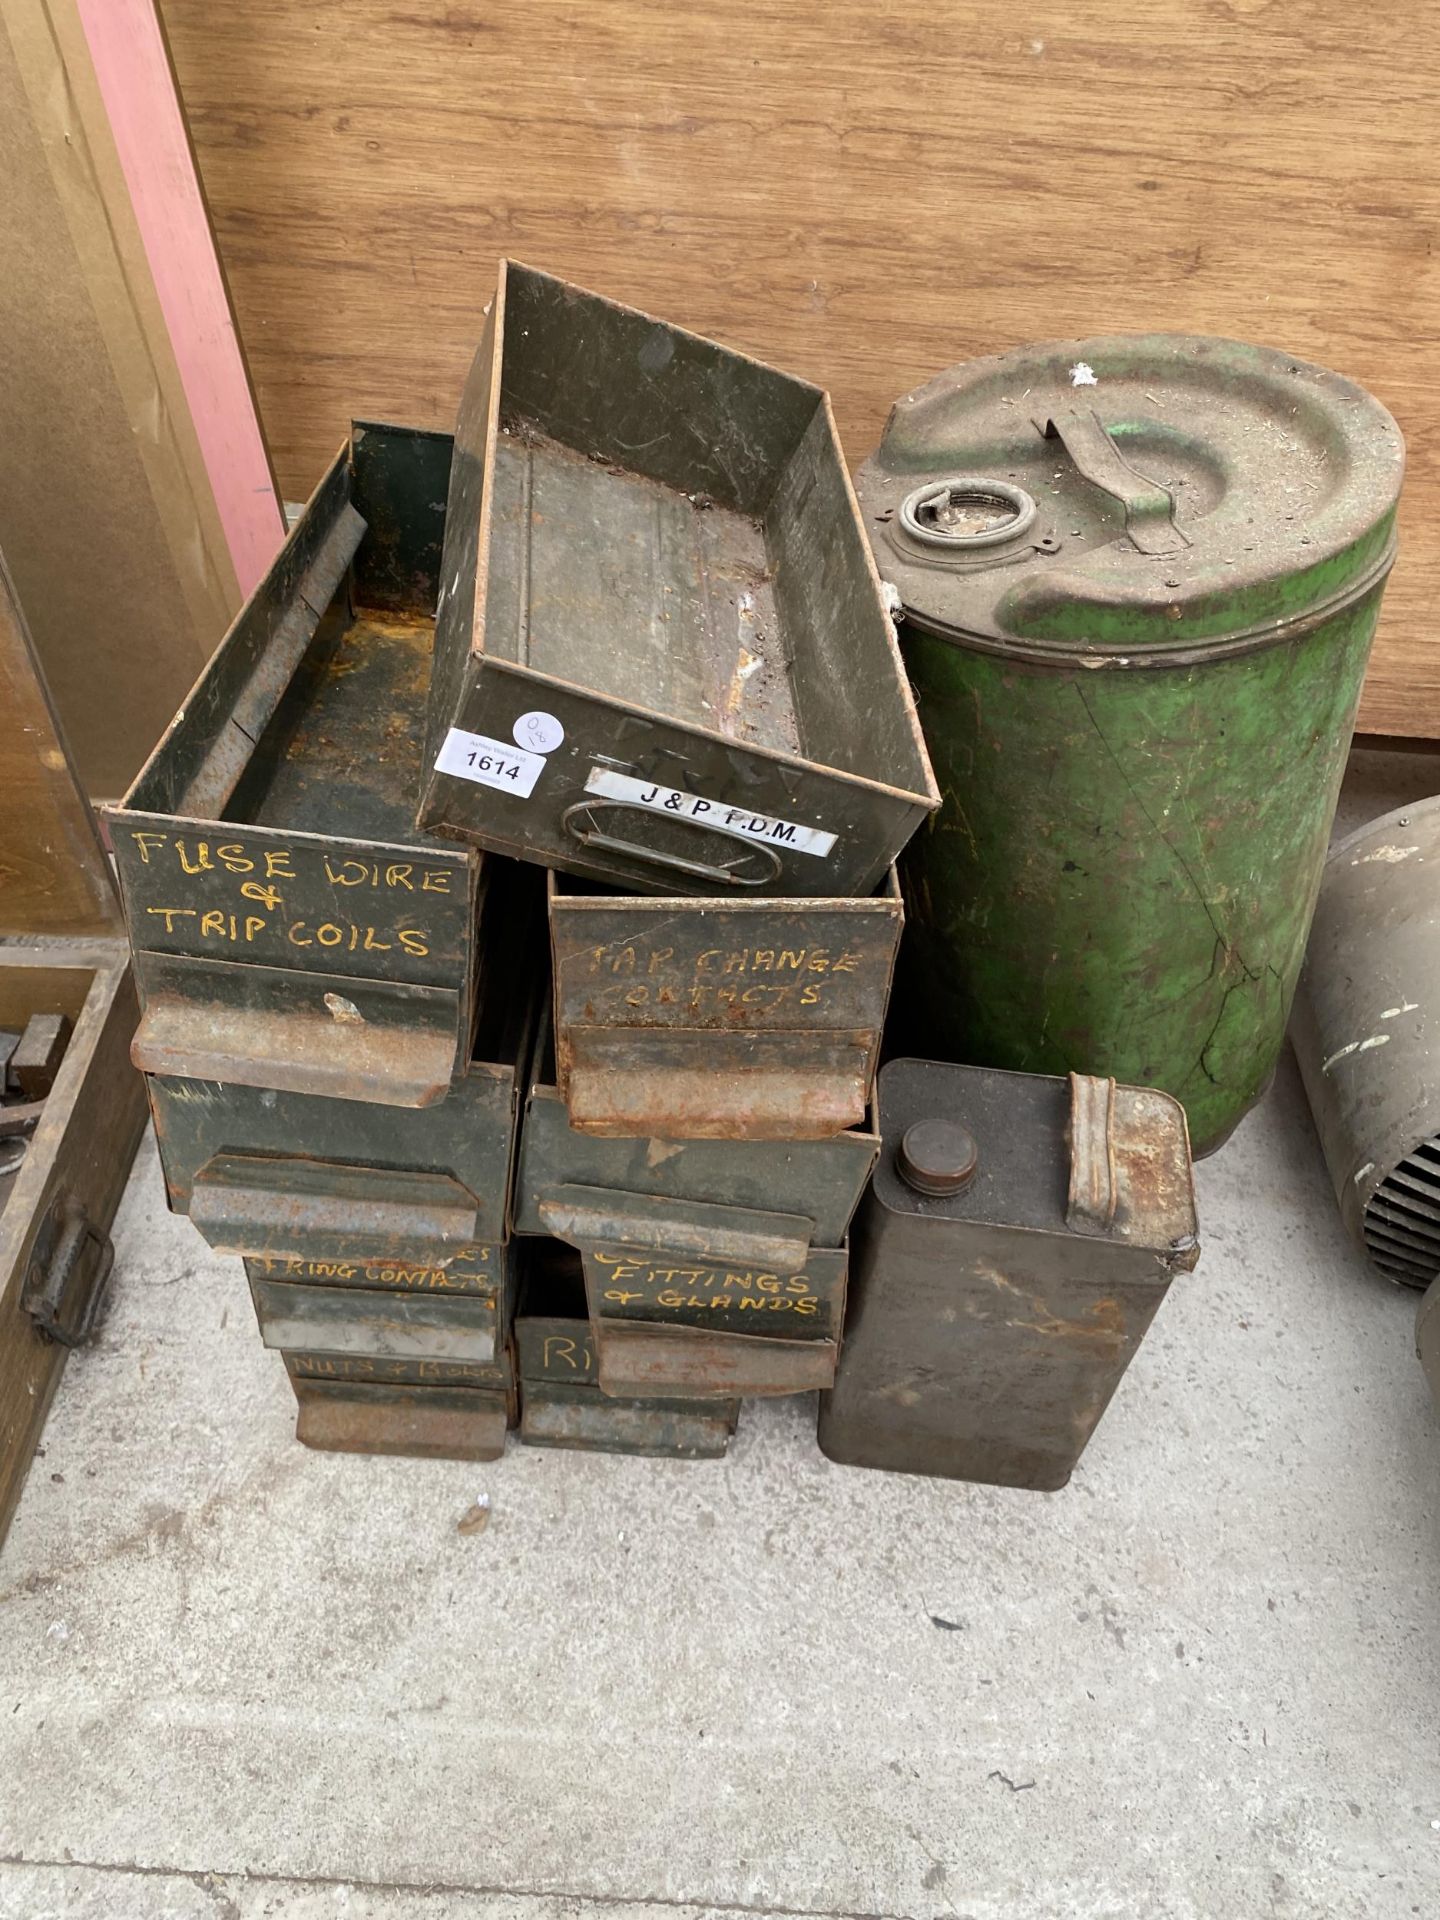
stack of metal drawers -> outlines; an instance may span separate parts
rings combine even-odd
[[[244,1256],[263,1341],[281,1353],[299,1405],[298,1435],[312,1445],[487,1459],[501,1451],[515,1408],[507,1212],[519,1102],[544,987],[524,949],[525,915],[539,944],[541,904],[510,864],[418,833],[415,822],[451,444],[448,436],[357,424],[280,555],[110,822],[143,1011],[132,1054],[146,1077],[172,1209],[188,1215],[214,1249]]]
[[[545,866],[553,985],[525,1104],[513,1208],[519,1268],[520,1438],[531,1443],[690,1455],[723,1453],[744,1396],[798,1393],[832,1382],[844,1318],[847,1230],[878,1152],[869,1103],[902,918],[892,861],[936,799],[894,636],[821,391],[533,271],[506,267],[460,411],[451,481],[421,822],[434,831]]]
[[[544,275],[505,267],[453,437],[358,424],[275,563],[111,822],[143,1009],[134,1057],[146,1073],[170,1200],[218,1250],[244,1256],[263,1340],[282,1354],[310,1445],[485,1459],[516,1423],[526,1442],[689,1456],[723,1453],[744,1395],[803,1392],[832,1382],[844,1319],[847,1230],[878,1153],[869,1105],[902,917],[893,860],[938,799],[885,605],[822,391]]]

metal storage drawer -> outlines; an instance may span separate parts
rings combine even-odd
[[[879,1149],[870,1131],[851,1130],[824,1140],[777,1142],[595,1137],[573,1129],[555,1087],[539,1083],[525,1105],[513,1222],[520,1233],[554,1235],[582,1252],[601,1386],[611,1393],[664,1392],[703,1397],[788,1393],[828,1384],[833,1377],[845,1301],[845,1235]]]
[[[298,1406],[296,1439],[314,1449],[412,1457],[488,1461],[501,1457],[514,1413],[513,1396],[504,1390],[354,1383],[299,1377],[290,1374]]]
[[[148,1088],[172,1211],[187,1214],[215,1250],[271,1261],[288,1260],[470,1269],[482,1252],[487,1271],[503,1256],[521,1086],[527,1074],[546,987],[540,879],[534,871],[500,860],[491,862],[480,939],[488,958],[477,1002],[472,1057],[443,1102],[407,1109],[222,1082],[148,1076]]]
[[[526,267],[506,262],[461,406],[451,476],[421,825],[602,880],[649,890],[834,897],[869,892],[939,798],[824,392],[741,355]]]
[[[894,869],[870,897],[850,900],[694,899],[617,896],[553,873],[549,888],[558,1083],[574,1128],[596,1134],[755,1139],[813,1139],[864,1124],[904,916]]]
[[[679,1398],[614,1397],[601,1390],[595,1347],[586,1313],[585,1291],[575,1251],[555,1241],[531,1240],[516,1242],[525,1269],[515,1340],[520,1383],[520,1435],[522,1442],[540,1446],[680,1458],[722,1458],[739,1421],[740,1401],[698,1401]]]
[[[110,822],[142,1010],[132,1058],[148,1072],[398,1106],[422,1106],[443,1096],[467,1056],[472,1012],[478,856],[418,836],[413,821],[421,780],[420,738],[430,671],[450,436],[358,423],[280,553]]]
[[[264,1345],[272,1349],[296,1352],[326,1352],[378,1357],[459,1360],[494,1365],[500,1353],[502,1336],[495,1296],[414,1293],[279,1281],[263,1277],[247,1262],[252,1298]]]

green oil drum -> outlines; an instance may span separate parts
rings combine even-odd
[[[903,603],[902,646],[944,801],[901,864],[908,916],[906,1007],[934,1056],[1026,1072],[1099,1074],[1167,1090],[1184,1102],[1196,1153],[1217,1147],[1264,1089],[1276,1063],[1303,955],[1384,582],[1393,561],[1404,443],[1392,417],[1357,384],[1278,352],[1214,338],[1164,335],[1100,338],[1038,345],[956,367],[899,401],[857,484],[879,570]]]

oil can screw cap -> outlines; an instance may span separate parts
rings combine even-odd
[[[899,1144],[896,1157],[897,1171],[909,1186],[921,1193],[934,1196],[953,1195],[963,1190],[973,1178],[978,1166],[978,1148],[972,1135],[958,1123],[942,1119],[929,1119],[914,1123],[905,1132]]]
[[[1029,529],[1037,514],[1036,500],[1022,488],[1006,481],[975,477],[954,477],[936,482],[929,482],[911,492],[900,505],[900,524],[912,538],[929,547],[960,549],[983,548],[1016,538]]]

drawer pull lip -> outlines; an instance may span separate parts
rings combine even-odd
[[[751,875],[737,869],[645,847],[596,825],[594,815],[603,812],[636,813],[650,821],[655,817],[648,809],[618,800],[585,800],[570,806],[561,818],[565,830],[579,845],[591,850],[614,853],[649,865],[683,873],[691,878],[726,887],[760,887],[779,877],[784,865],[773,848],[755,843],[736,843],[743,846],[742,858],[759,855],[763,870]],[[715,826],[688,822],[676,816],[676,823],[694,827],[697,832],[727,837]]]
[[[213,1155],[195,1175],[187,1210],[193,1223],[214,1250],[259,1258],[395,1257],[400,1249],[441,1268],[483,1236],[482,1207],[478,1197],[450,1175],[416,1169],[388,1168],[292,1155],[223,1152]]]
[[[811,1251],[814,1221],[790,1215],[568,1183],[540,1193],[537,1211],[543,1227],[552,1235],[583,1247],[613,1245],[653,1254],[761,1264],[791,1270],[803,1267]]]

